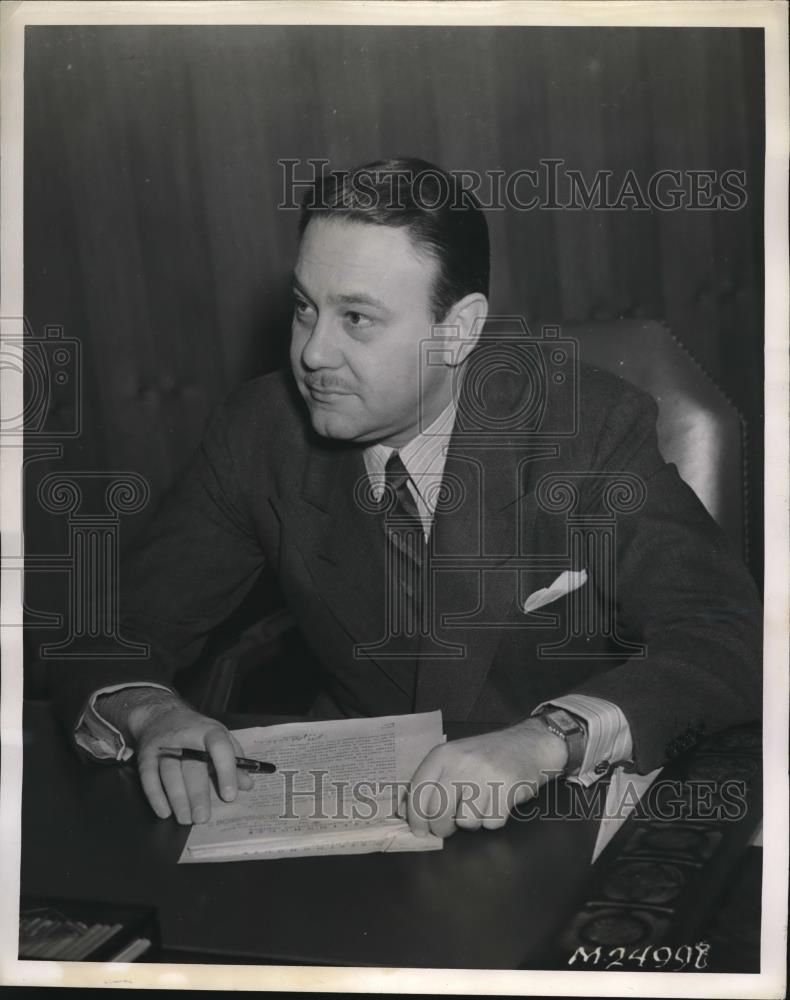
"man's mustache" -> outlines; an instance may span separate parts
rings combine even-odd
[[[327,392],[331,391],[346,392],[354,392],[353,386],[335,376],[308,373],[304,375],[303,381],[308,388]]]

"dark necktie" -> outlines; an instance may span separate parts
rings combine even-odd
[[[391,634],[417,635],[425,631],[422,621],[427,563],[427,547],[422,524],[415,501],[408,487],[409,475],[398,453],[394,452],[387,462],[385,470],[385,491],[382,501],[385,508],[385,530],[388,541],[388,557],[390,593],[388,605],[390,610],[388,626]]]

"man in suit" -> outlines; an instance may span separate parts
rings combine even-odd
[[[494,790],[507,789],[507,808],[559,773],[586,784],[618,767],[647,775],[707,733],[759,717],[761,701],[760,612],[754,584],[699,501],[658,452],[653,399],[614,376],[573,364],[567,348],[510,328],[487,336],[489,248],[486,221],[477,201],[450,175],[420,160],[380,162],[319,182],[303,204],[295,281],[290,370],[250,381],[219,409],[185,478],[169,496],[143,544],[123,566],[123,632],[151,646],[151,660],[75,670],[59,690],[61,709],[86,753],[123,760],[136,751],[143,788],[156,814],[189,824],[209,817],[207,766],[158,755],[161,745],[205,747],[212,757],[221,796],[231,800],[251,779],[234,768],[235,741],[223,726],[193,710],[168,686],[176,670],[196,660],[208,633],[240,603],[265,567],[273,572],[306,640],[325,668],[324,688],[310,712],[315,719],[442,709],[444,719],[490,722],[493,732],[435,747],[413,776],[407,816],[417,834],[501,826],[508,816]],[[471,802],[458,791],[470,783],[478,790]]]

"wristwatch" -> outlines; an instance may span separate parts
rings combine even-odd
[[[559,707],[546,706],[536,713],[536,717],[541,719],[550,731],[567,742],[568,757],[564,772],[565,777],[578,775],[582,763],[586,747],[587,731],[584,722],[576,716]]]

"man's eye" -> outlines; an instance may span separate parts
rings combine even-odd
[[[346,311],[346,317],[349,323],[353,327],[365,327],[371,325],[372,321],[370,318],[361,313],[354,311]]]
[[[310,310],[309,304],[299,299],[294,299],[294,309],[296,314],[300,317],[304,317]]]

